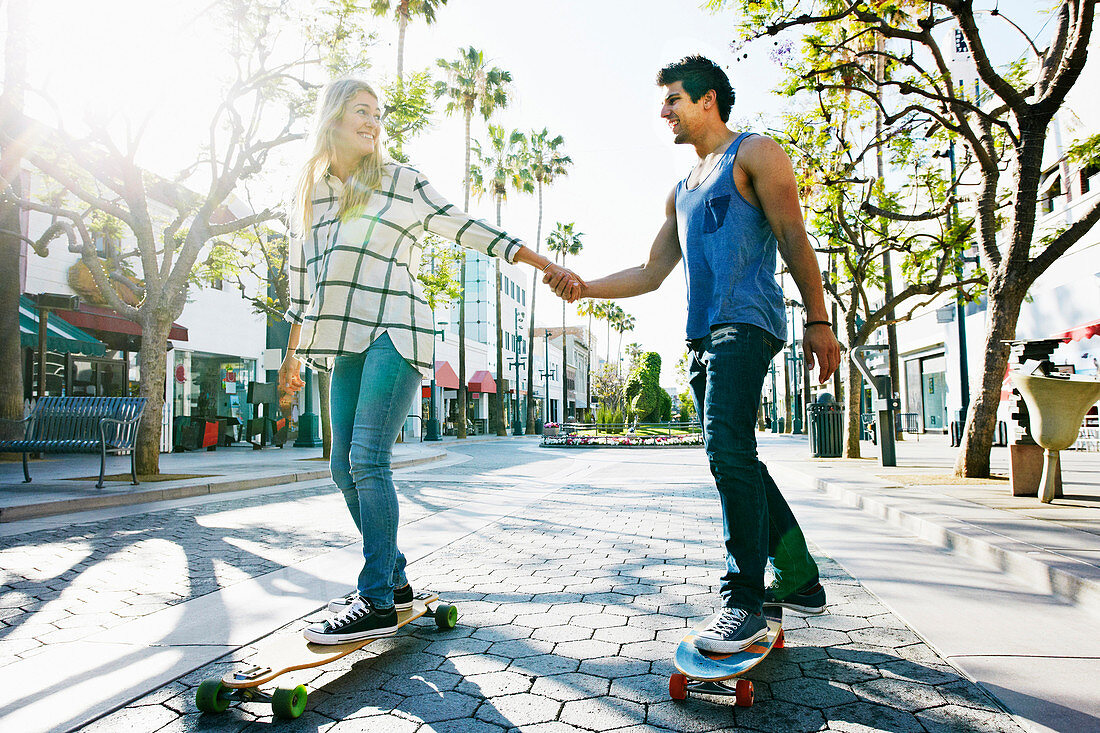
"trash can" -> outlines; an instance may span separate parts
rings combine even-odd
[[[825,457],[834,458],[841,457],[843,446],[843,412],[839,403],[833,402],[819,402],[808,406],[810,431],[810,441],[811,453],[813,457]]]

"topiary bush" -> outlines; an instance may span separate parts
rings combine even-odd
[[[661,420],[662,410],[662,395],[668,400],[668,396],[659,384],[661,365],[661,356],[655,352],[645,352],[634,362],[624,390],[625,402],[628,407],[627,418],[632,421],[645,422],[657,422]]]

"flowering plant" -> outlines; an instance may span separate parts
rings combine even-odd
[[[549,428],[556,428],[560,427],[560,424],[555,422],[546,422],[545,424],[544,422],[544,427]]]
[[[570,435],[557,437],[549,436],[544,436],[541,443],[545,446],[584,447],[644,447],[667,446],[695,446],[703,444],[701,433],[686,435],[645,436],[625,435],[612,436],[604,435],[597,436],[585,435]]]

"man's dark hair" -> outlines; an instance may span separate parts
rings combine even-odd
[[[656,81],[658,86],[666,86],[676,82],[680,82],[692,101],[696,102],[709,90],[715,91],[719,114],[723,123],[728,122],[735,95],[726,73],[713,61],[700,55],[690,55],[668,65],[658,72]]]

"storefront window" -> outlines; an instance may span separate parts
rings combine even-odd
[[[252,410],[247,401],[247,385],[254,379],[256,360],[178,350],[176,354],[173,373],[175,414],[210,420],[221,418],[231,418],[243,425],[252,415]]]

